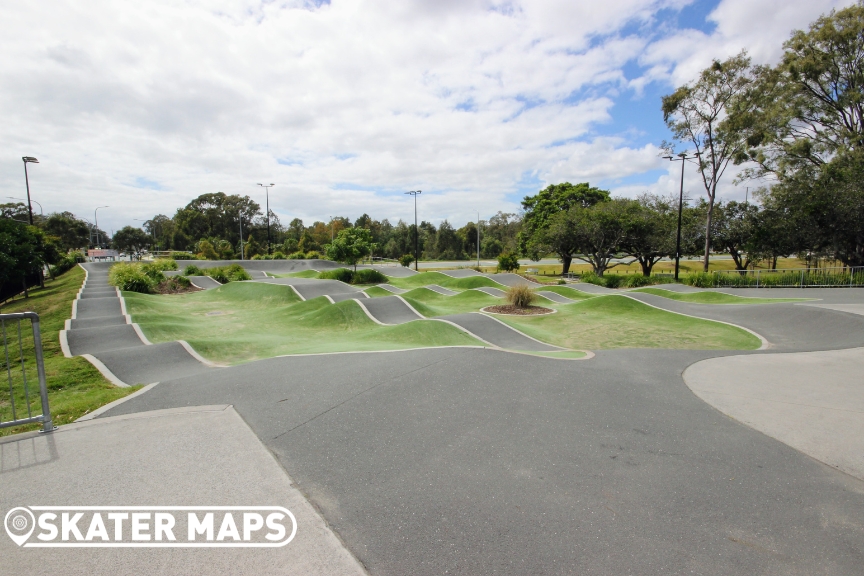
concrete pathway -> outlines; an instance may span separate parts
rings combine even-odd
[[[0,439],[0,507],[4,511],[19,506],[280,506],[288,509],[297,519],[297,534],[286,546],[275,548],[74,548],[57,549],[17,547],[6,535],[0,536],[0,552],[4,574],[46,573],[89,576],[127,574],[187,575],[191,573],[230,575],[365,575],[365,569],[342,544],[278,463],[231,406],[220,405],[183,408],[126,415],[66,425],[50,435],[27,434]]]
[[[684,381],[695,394],[725,414],[825,463],[864,480],[864,347],[846,350],[717,358],[699,362],[687,368],[683,375]]]

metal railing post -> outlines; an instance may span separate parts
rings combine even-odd
[[[35,318],[31,318],[31,323],[34,339],[34,346],[40,390],[43,420],[43,428],[41,432],[45,433],[52,432],[55,428],[52,421],[48,400],[47,387],[41,338],[40,322],[38,316],[34,314]]]

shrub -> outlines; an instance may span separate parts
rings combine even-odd
[[[342,268],[338,268],[338,269],[326,271],[319,274],[319,279],[331,279],[341,281],[347,283],[351,283],[354,278],[354,273],[350,269]]]
[[[617,274],[610,274],[610,275],[602,277],[603,284],[608,288],[619,288],[623,283],[623,277]]]
[[[519,308],[527,308],[532,304],[536,297],[536,295],[530,287],[523,284],[522,284],[508,288],[505,294],[505,298],[508,303]]]
[[[405,254],[400,257],[399,258],[399,263],[404,267],[410,267],[414,260],[414,256],[410,254]]]
[[[144,263],[136,263],[135,265],[139,267],[143,273],[147,275],[156,285],[161,282],[166,278],[159,266],[151,262],[146,262]]]
[[[635,288],[647,286],[657,283],[653,277],[647,277],[641,274],[632,274],[624,277],[622,284],[626,287],[631,288]]]
[[[363,269],[358,269],[353,278],[353,283],[358,284],[372,284],[387,283],[387,277],[377,270],[365,268]]]
[[[566,281],[562,279],[559,279],[557,282],[558,285],[566,285]]]
[[[176,251],[171,253],[170,258],[177,260],[199,260],[198,256],[192,253],[188,252],[182,252]]]
[[[306,253],[302,251],[298,251],[288,255],[287,259],[294,260],[306,259]]]
[[[518,256],[514,253],[503,253],[498,258],[498,271],[511,272],[517,271],[520,267],[518,260]]]
[[[196,265],[191,264],[184,267],[183,274],[187,276],[201,276],[205,273]]]
[[[249,259],[252,260],[257,260],[268,259],[265,257],[261,257],[263,256],[259,254],[255,254]]]
[[[154,291],[161,294],[169,294],[187,291],[192,285],[190,280],[184,276],[174,276],[167,278],[154,287]]]
[[[84,256],[79,252],[73,252],[68,254],[58,261],[55,265],[50,267],[49,272],[52,277],[59,276],[77,265],[78,262],[84,262]]]
[[[169,258],[158,258],[148,263],[152,268],[161,271],[171,271],[178,270],[178,266],[177,262],[173,259]]]
[[[580,281],[582,282],[589,283],[602,286],[605,286],[605,282],[603,278],[592,271],[588,271],[580,274]]]
[[[696,273],[691,273],[684,278],[684,283],[691,286],[702,288],[709,288],[713,287],[715,282],[714,275],[706,272],[698,272]]]
[[[206,275],[223,284],[234,281],[242,281],[251,280],[252,278],[240,264],[232,264],[231,265],[206,269],[204,272]]]
[[[145,272],[144,266],[138,263],[132,263],[120,262],[111,267],[109,271],[109,284],[117,287],[123,291],[128,291],[144,293],[151,293],[158,282]],[[164,276],[159,271],[159,273],[164,281]]]
[[[286,259],[285,254],[280,251],[276,251],[272,256],[273,261],[274,260],[282,260]]]

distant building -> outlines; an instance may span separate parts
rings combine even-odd
[[[101,261],[110,259],[111,261],[115,261],[118,256],[118,251],[109,249],[90,249],[87,254],[91,261]]]

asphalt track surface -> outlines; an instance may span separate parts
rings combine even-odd
[[[425,288],[443,295],[447,296],[451,296],[457,294],[458,292],[433,284],[431,285],[427,285],[423,287]]]
[[[404,300],[400,297],[395,295],[375,298],[371,298],[360,303],[363,308],[378,322],[383,324],[394,325],[409,322],[425,318],[418,313]]]
[[[864,561],[864,484],[718,412],[691,393],[680,376],[688,366],[706,358],[743,354],[739,351],[604,350],[588,361],[565,361],[488,349],[442,348],[374,354],[315,355],[280,357],[191,375],[159,378],[160,385],[106,412],[105,416],[184,406],[230,403],[264,442],[343,541],[371,574],[861,574]],[[775,348],[754,353],[852,348],[864,345],[864,316],[801,304],[699,306],[643,294],[630,295],[658,307],[739,324],[764,335]],[[815,297],[838,304],[864,303],[864,290],[793,290],[796,296]],[[787,296],[780,291],[757,291],[757,296]],[[156,359],[151,369],[161,370],[167,363]]]
[[[571,299],[559,294],[554,292],[544,291],[536,291],[537,294],[554,302],[564,304],[576,302],[576,300]]]
[[[204,373],[213,370],[193,355],[182,343],[175,342],[152,345],[141,337],[124,313],[124,305],[115,288],[109,286],[107,277],[108,265],[84,264],[87,275],[84,285],[73,305],[73,317],[67,323],[67,328],[61,332],[61,342],[65,342],[64,354],[72,356],[87,355],[98,362],[97,367],[118,385],[127,385],[152,383],[165,379]]]

